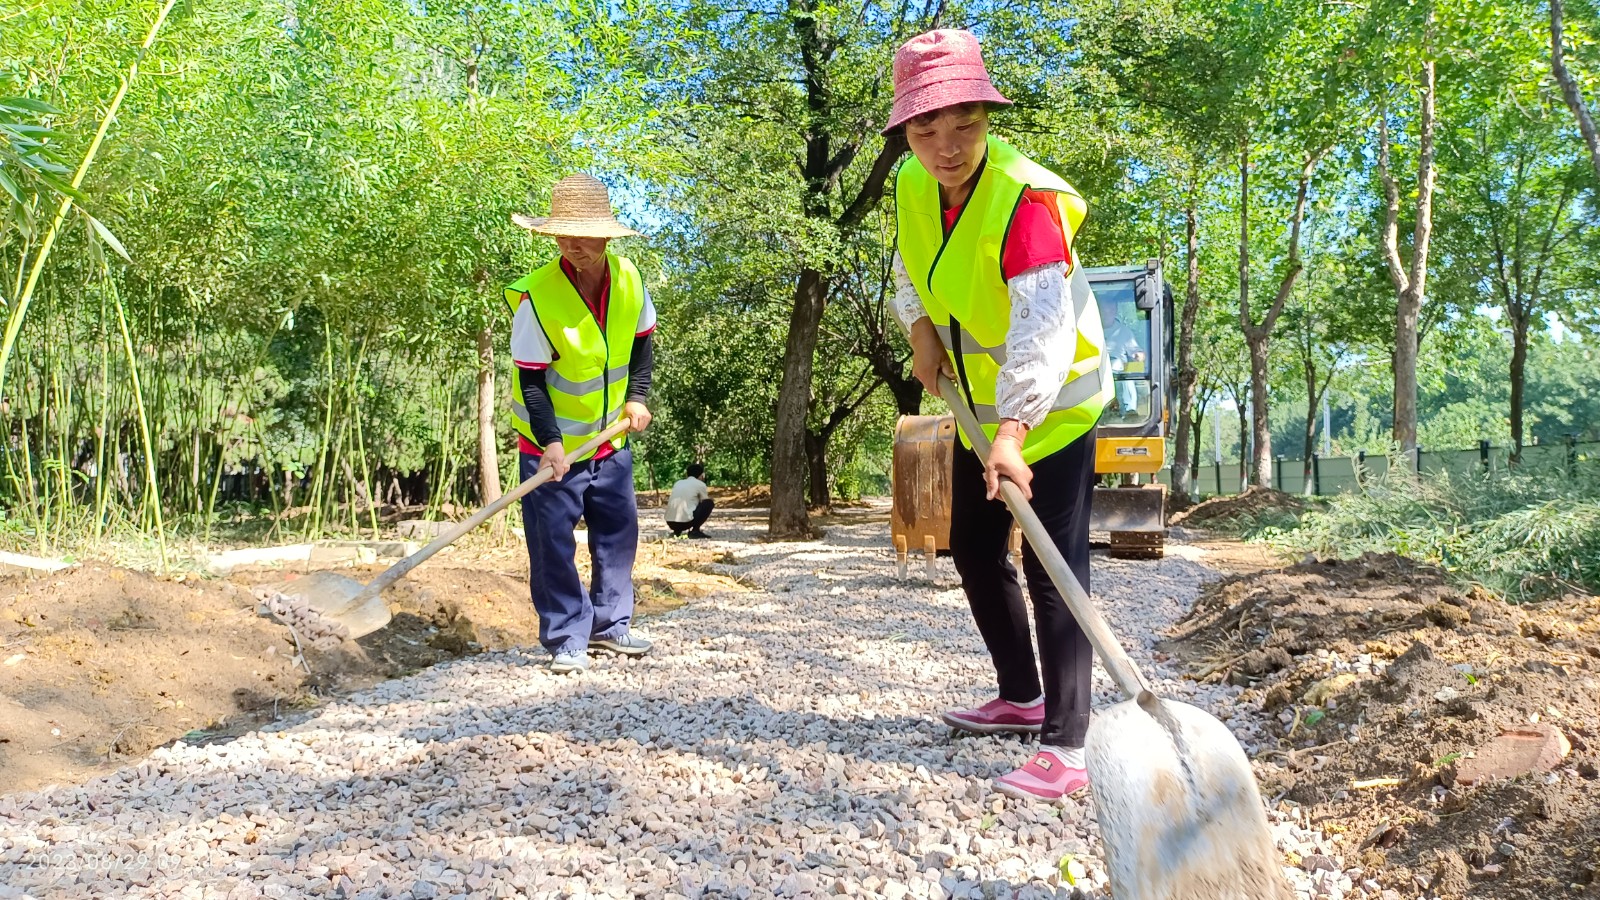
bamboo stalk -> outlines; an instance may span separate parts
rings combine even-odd
[[[378,501],[373,491],[372,470],[364,442],[361,410],[352,405],[352,414],[355,419],[355,433],[362,470],[371,528],[374,540],[381,540],[377,509]]]
[[[57,412],[58,424],[57,442],[58,446],[58,456],[61,467],[61,482],[63,493],[69,509],[77,507],[76,494],[72,480],[72,459],[77,455],[71,439],[71,418],[75,409],[72,380],[60,378],[60,365],[55,368],[58,386],[57,391],[60,401],[60,405]],[[63,335],[64,340],[61,346],[75,346],[69,333]]]
[[[136,357],[120,296],[107,272],[107,284],[111,285],[121,335],[130,368],[130,380],[144,448],[146,478],[145,493],[154,517],[160,555],[161,574],[166,574],[168,567],[168,558],[154,448],[152,444],[147,413],[144,404]]]
[[[93,530],[94,539],[97,543],[103,537],[105,510],[107,496],[106,487],[107,478],[105,460],[105,437],[111,400],[111,389],[108,378],[108,361],[109,351],[104,327],[102,327],[100,355],[101,404],[99,422],[96,433],[95,494],[94,510],[95,522]],[[100,319],[103,326],[105,322],[105,306],[104,291],[100,291]]]
[[[0,397],[4,396],[5,374],[16,340],[41,273],[63,223],[73,204],[73,198],[67,194],[62,199],[52,224],[34,259],[25,287],[17,294],[3,336],[0,340]],[[71,182],[74,192],[80,187],[138,71],[139,64],[144,58],[177,0],[167,0],[160,10],[136,56],[112,100]]]
[[[32,248],[32,238],[25,238],[19,252],[17,269],[13,285],[10,293],[13,298],[20,297],[25,276],[29,269],[28,260],[29,253]]]
[[[331,332],[324,316],[324,345],[325,371],[328,388],[323,432],[320,441],[310,504],[310,536],[314,539],[320,536],[321,528],[321,498],[326,466],[332,435],[332,422],[335,400]]]
[[[51,376],[52,390],[56,404],[54,411],[55,423],[55,464],[58,470],[56,479],[58,496],[57,522],[64,522],[75,504],[70,477],[71,467],[68,453],[70,440],[66,418],[72,408],[70,390],[63,383],[60,373],[60,354],[52,354]]]
[[[267,535],[268,539],[279,533],[284,506],[281,501],[276,480],[270,464],[262,466],[267,475],[269,500],[273,509],[273,524]],[[262,459],[270,463],[265,435],[258,418],[252,420],[252,429],[255,435],[259,453]]]
[[[37,479],[39,494],[40,523],[39,528],[41,555],[48,555],[49,538],[53,525],[55,507],[51,474],[49,470],[49,412],[50,408],[48,387],[49,375],[46,364],[47,357],[39,361],[38,382],[40,386],[37,435],[39,443],[35,456],[39,468]],[[45,342],[50,342],[47,334]]]
[[[20,417],[21,435],[22,465],[28,489],[28,501],[26,505],[30,516],[38,543],[38,552],[40,556],[48,556],[45,542],[46,526],[40,522],[39,513],[38,493],[32,473],[33,465],[31,451],[31,440],[26,417]]]
[[[23,508],[31,516],[31,510],[25,499],[26,488],[21,477],[17,472],[14,460],[14,454],[4,454],[8,479],[12,483],[12,488],[19,499],[19,506]]]
[[[288,312],[278,320],[262,342],[256,357],[242,374],[234,380],[235,385],[242,386],[252,379],[256,370],[261,367],[268,357],[272,343],[298,307],[303,294],[297,297]],[[218,466],[205,513],[205,541],[209,542],[216,498],[226,452],[226,444],[219,448]],[[243,415],[245,400],[241,393],[222,392],[222,410],[219,419],[226,414],[226,410],[231,401],[235,409],[235,416]],[[275,498],[273,482],[269,475],[269,497]],[[260,434],[259,426],[254,425],[255,417],[251,417],[254,433]],[[265,444],[258,437],[258,444],[264,453]],[[278,508],[274,499],[275,513]]]

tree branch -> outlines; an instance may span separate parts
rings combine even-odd
[[[1240,320],[1242,331],[1248,336],[1254,324],[1249,305],[1249,141],[1247,132],[1241,137],[1240,144],[1239,170],[1240,176],[1240,230],[1239,263]]]
[[[1385,195],[1386,204],[1384,225],[1380,237],[1380,248],[1397,293],[1404,293],[1409,287],[1409,281],[1398,248],[1398,225],[1399,203],[1398,189],[1390,164],[1390,144],[1387,120],[1387,104],[1380,101],[1378,120],[1379,135],[1378,168]]]
[[[1571,230],[1558,236],[1557,232],[1562,218],[1574,192],[1573,180],[1569,177],[1564,179],[1562,195],[1552,214],[1551,221],[1543,242],[1530,289],[1530,299],[1537,301],[1546,267],[1553,255],[1555,247],[1566,240],[1575,230]]]
[[[1566,103],[1576,118],[1583,138],[1588,148],[1592,165],[1598,177],[1600,175],[1600,137],[1585,101],[1575,80],[1565,65],[1563,42],[1563,0],[1550,0],[1552,67],[1553,75],[1561,90]]]
[[[1418,189],[1410,278],[1410,288],[1419,301],[1424,296],[1429,249],[1432,227],[1431,207],[1435,186],[1435,107],[1436,85],[1435,61],[1430,58],[1423,63],[1420,88],[1421,103],[1420,122],[1421,130],[1417,179]],[[1431,44],[1431,20],[1427,42]]]
[[[853,229],[876,204],[882,196],[889,177],[898,161],[908,150],[903,132],[885,138],[884,144],[856,195],[836,221],[838,228],[842,231]]]
[[[1298,180],[1296,200],[1292,217],[1288,253],[1288,267],[1267,315],[1260,327],[1267,335],[1271,333],[1288,300],[1295,282],[1304,269],[1300,251],[1302,227],[1310,182],[1317,166],[1330,150],[1330,145],[1308,154]]]

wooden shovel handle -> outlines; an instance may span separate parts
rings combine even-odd
[[[1003,477],[1000,482],[1000,494],[1074,617],[1085,632],[1094,650],[1100,657],[1111,678],[1128,699],[1145,700],[1151,693],[1145,679],[1123,649],[1106,621],[1087,595],[1056,546],[1051,536],[1016,485]],[[980,460],[987,466],[991,443],[957,389],[943,373],[939,380],[940,393],[952,410],[963,433],[967,435]]]
[[[352,602],[355,606],[378,595],[386,588],[402,578],[418,565],[457,540],[508,506],[553,477],[553,469],[541,468],[537,473],[432,541],[416,553],[395,564],[375,578]],[[598,449],[602,444],[614,439],[627,431],[630,426],[630,419],[625,415],[614,424],[577,448],[571,455],[581,457]]]

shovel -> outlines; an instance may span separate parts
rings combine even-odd
[[[1000,494],[1111,677],[1128,700],[1095,715],[1087,735],[1085,755],[1112,887],[1118,900],[1286,900],[1289,896],[1250,763],[1233,734],[1215,717],[1192,705],[1155,696],[1067,565],[1050,536],[1016,485],[1001,479]],[[981,460],[987,463],[991,444],[954,385],[941,373],[939,389]]]
[[[391,620],[392,612],[381,598],[382,591],[405,576],[413,569],[552,477],[553,469],[542,468],[534,475],[435,539],[417,552],[388,568],[366,586],[351,577],[327,571],[315,572],[297,581],[283,593],[299,596],[308,607],[322,616],[340,622],[347,628],[352,639],[359,638],[384,627]],[[623,417],[608,428],[573,451],[573,457],[582,457],[624,433],[630,425],[629,418]]]

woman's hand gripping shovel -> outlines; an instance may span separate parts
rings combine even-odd
[[[1096,714],[1089,728],[1085,754],[1112,886],[1118,900],[1278,900],[1289,897],[1250,763],[1238,742],[1219,720],[1192,705],[1156,697],[1069,569],[1054,542],[1016,485],[1001,479],[1001,496],[1112,678],[1128,700]],[[981,460],[987,465],[991,444],[957,390],[942,373],[938,385]]]
[[[350,577],[327,571],[315,572],[295,582],[282,593],[301,597],[307,606],[322,616],[342,623],[348,629],[350,638],[358,638],[380,629],[389,623],[393,614],[381,597],[382,591],[402,578],[418,565],[463,536],[552,477],[553,469],[541,468],[537,473],[434,540],[417,552],[395,564],[366,585]],[[602,444],[618,437],[630,428],[630,418],[624,417],[573,451],[573,457],[581,457],[598,449]]]

